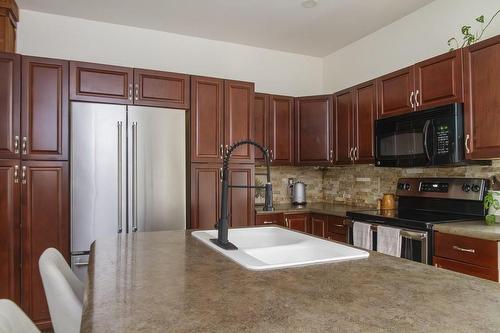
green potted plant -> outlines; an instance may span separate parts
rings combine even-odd
[[[488,210],[488,214],[486,217],[486,224],[491,225],[495,224],[496,223],[500,223],[500,191],[496,191],[490,190],[486,195],[484,201],[484,207]]]

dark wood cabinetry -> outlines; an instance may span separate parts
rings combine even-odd
[[[348,243],[347,236],[347,228],[344,224],[343,222],[344,218],[342,217],[330,215],[329,217],[328,215],[328,226],[327,237],[330,239],[341,242]]]
[[[273,166],[274,165],[294,165],[294,100],[292,97],[284,96],[271,95],[270,99],[269,116],[270,114],[269,127],[269,147]]]
[[[273,225],[271,224],[277,225],[284,226],[284,217],[283,213],[275,213],[269,212],[271,213],[257,214],[255,220],[255,224],[256,226],[265,225]]]
[[[434,232],[435,238],[434,242],[435,250],[435,255],[433,259],[434,266],[494,281],[499,282],[498,259],[498,252],[499,246],[497,241],[489,240],[479,239],[457,235],[448,234],[439,232]]]
[[[311,234],[312,234],[319,237],[325,238],[327,237],[328,225],[328,217],[327,215],[317,214],[312,214],[311,217]]]
[[[336,160],[337,164],[349,164],[353,162],[354,138],[354,123],[353,125],[354,118],[353,95],[353,91],[349,89],[335,94],[335,109],[337,130],[336,131],[337,136],[336,141],[337,145],[336,150]]]
[[[189,75],[149,70],[141,69],[134,69],[134,104],[138,105],[171,108],[189,109],[190,103],[190,88]]]
[[[285,227],[295,230],[303,232],[309,232],[311,228],[310,225],[310,214],[285,214]]]
[[[255,192],[253,188],[230,188],[229,193],[229,208],[228,212],[229,216],[230,226],[233,227],[249,226],[254,224],[255,203]],[[253,185],[255,178],[254,165],[236,164],[229,167],[229,183],[233,185],[241,185],[246,186]]]
[[[133,104],[133,69],[131,68],[98,64],[70,61],[70,96],[71,100],[120,104]]]
[[[224,143],[226,147],[237,142],[244,140],[253,140],[254,104],[254,84],[249,82],[234,81],[224,80],[224,93],[225,97],[224,110]],[[239,163],[254,163],[254,147],[249,145],[242,145],[235,150],[231,156],[231,161]]]
[[[500,36],[499,36],[480,42],[464,49],[465,100],[465,135],[466,155],[468,159],[485,159],[500,158],[500,132],[497,125],[500,124]]]
[[[22,136],[20,146],[22,158],[32,160],[67,160],[69,143],[68,134],[69,130],[68,119],[68,61],[31,57],[22,57]]]
[[[0,283],[0,299],[7,298],[12,300],[20,305],[20,266],[21,263],[20,258],[20,220],[21,216],[20,185],[20,160],[0,160]]]
[[[16,35],[17,23],[19,20],[19,10],[15,0],[1,0],[0,3],[0,52],[16,52]]]
[[[22,200],[22,295],[23,309],[40,328],[50,327],[50,317],[38,265],[38,261],[44,250],[50,247],[58,249],[69,262],[69,171],[68,162],[50,161],[25,161],[22,166],[21,174]]]
[[[254,108],[254,137],[255,141],[265,147],[269,147],[269,101],[270,95],[266,94],[259,93],[255,93]],[[260,164],[263,164],[265,159],[263,154],[259,149],[255,149],[255,161]]]
[[[19,55],[7,53],[0,53],[0,83],[0,158],[19,158],[20,152],[20,80],[21,58]]]
[[[383,76],[377,79],[378,91],[378,98],[379,108],[378,106],[379,117],[383,117],[392,116],[409,112],[414,110],[413,102],[414,94],[414,66],[408,67]]]
[[[299,165],[332,165],[335,161],[335,154],[334,150],[335,144],[335,129],[333,109],[333,95],[323,95],[321,96],[302,97],[296,99],[295,106],[295,135],[296,163]]]

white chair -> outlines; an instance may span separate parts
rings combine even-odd
[[[40,331],[19,307],[15,303],[10,300],[6,299],[0,299],[0,333],[40,333]]]
[[[60,252],[53,248],[48,248],[41,256],[39,260],[39,267],[46,296],[49,308],[50,315],[55,333],[66,333],[79,332],[81,322],[84,287],[83,283],[76,277]]]

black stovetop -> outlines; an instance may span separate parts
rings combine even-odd
[[[455,222],[473,220],[480,218],[474,215],[456,214],[445,212],[440,212],[424,210],[408,209],[396,209],[394,210],[376,210],[354,211],[349,211],[346,215],[348,217],[361,222],[365,221],[383,224],[395,225],[405,227],[419,229],[432,229],[434,224],[448,223]]]

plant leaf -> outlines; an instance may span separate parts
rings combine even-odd
[[[478,17],[476,19],[477,22],[484,23],[484,15],[482,15]]]
[[[469,32],[471,28],[471,26],[463,26],[461,29],[462,34],[466,35],[470,34]]]
[[[496,219],[495,215],[486,215],[485,220],[486,224],[489,225],[494,225],[496,223]]]

